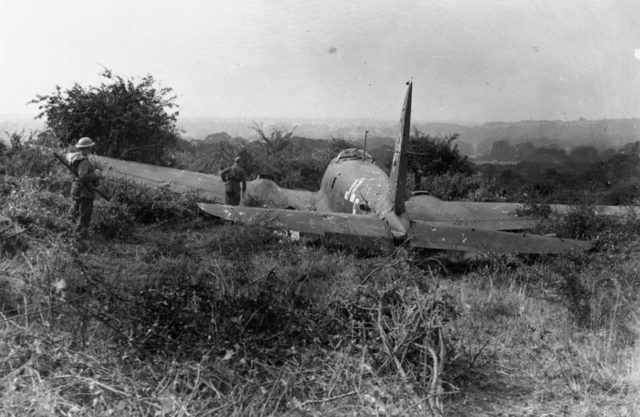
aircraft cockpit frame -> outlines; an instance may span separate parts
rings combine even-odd
[[[338,162],[346,160],[364,160],[373,162],[373,158],[371,155],[359,148],[349,148],[340,152],[331,162]]]

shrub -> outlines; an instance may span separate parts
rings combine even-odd
[[[618,251],[623,249],[625,245],[634,240],[640,233],[640,219],[632,214],[620,217],[609,216],[597,213],[597,207],[588,205],[581,205],[576,207],[566,215],[558,216],[550,216],[540,223],[534,232],[541,233],[556,233],[560,237],[593,241],[598,249],[605,251]]]
[[[637,183],[638,178],[634,178],[635,182],[626,182],[617,184],[614,186],[603,195],[603,203],[611,205],[629,205],[636,204],[640,196],[640,188]]]
[[[72,229],[71,220],[68,215],[70,206],[69,200],[59,193],[44,190],[42,184],[37,178],[24,177],[19,179],[14,179],[17,189],[12,190],[8,196],[3,200],[0,206],[4,214],[12,219],[21,226],[29,228],[29,233],[42,237],[47,236],[51,233],[59,233]]]
[[[178,132],[176,125],[178,112],[171,110],[177,107],[171,88],[157,88],[153,77],[148,75],[140,80],[128,79],[115,75],[110,70],[106,69],[100,74],[106,81],[97,86],[85,88],[78,84],[64,91],[59,86],[49,95],[39,95],[31,102],[38,105],[41,112],[38,117],[46,117],[46,124],[65,145],[72,144],[84,135],[95,139],[97,152],[103,155],[149,163],[166,164],[165,149],[177,144]]]
[[[128,206],[120,204],[116,201],[98,201],[94,206],[92,222],[93,226],[100,234],[104,238],[108,239],[121,238],[125,238],[130,236],[135,228],[135,217],[130,211]]]
[[[126,180],[113,178],[104,178],[103,186],[111,197],[110,211],[115,215],[120,212],[126,220],[130,218],[139,223],[146,224],[171,221],[189,221],[201,216],[197,204],[200,200],[195,193],[176,193],[165,187],[150,187]],[[120,211],[114,206],[121,206]]]
[[[413,136],[410,141],[410,150],[408,154],[408,168],[414,175],[416,184],[420,184],[420,178],[422,175],[431,176],[460,173],[469,175],[473,173],[474,169],[473,165],[468,161],[467,157],[461,154],[455,142],[459,136],[457,133],[446,137],[432,137],[419,131],[416,129]]]
[[[24,176],[45,178],[50,177],[52,173],[58,171],[54,168],[58,163],[54,160],[52,156],[48,155],[40,148],[33,146],[25,146],[21,149],[16,151],[12,151],[7,154],[4,161],[4,169],[6,175],[18,177]]]
[[[453,174],[445,174],[427,177],[422,183],[424,189],[434,196],[443,200],[453,200],[468,199],[472,198],[477,199],[483,199],[487,198],[487,194],[492,194],[489,188],[487,189],[485,181],[480,175],[468,175],[464,173],[455,173]]]

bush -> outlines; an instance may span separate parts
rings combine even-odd
[[[486,181],[479,175],[469,175],[462,173],[456,173],[454,174],[446,174],[427,177],[423,182],[423,188],[432,195],[443,200],[462,200],[467,199],[482,200],[486,198],[496,197],[486,185]]]
[[[20,177],[24,176],[33,177],[39,177],[44,179],[50,177],[52,173],[57,171],[56,166],[58,163],[51,155],[47,155],[42,149],[34,146],[24,146],[21,150],[8,152],[3,162],[5,174],[11,176]]]
[[[171,110],[177,107],[171,88],[157,88],[153,77],[148,75],[140,80],[128,79],[115,75],[106,68],[100,75],[107,81],[96,87],[85,88],[76,83],[73,87],[64,91],[59,87],[50,95],[39,95],[31,102],[38,105],[41,112],[38,117],[46,117],[47,126],[64,145],[74,144],[81,136],[90,136],[96,143],[96,150],[102,155],[143,162],[158,164],[167,164],[165,150],[177,144],[179,135],[176,125],[178,112]]]
[[[630,205],[637,204],[640,199],[640,188],[637,183],[638,178],[634,178],[635,181],[631,182],[618,183],[605,193],[604,192],[603,200],[605,204],[614,205]]]
[[[197,205],[200,200],[195,193],[176,193],[165,187],[150,187],[127,180],[114,178],[105,178],[102,185],[111,198],[110,211],[115,217],[119,212],[126,219],[131,219],[142,224],[175,221],[187,222],[196,219],[201,215]]]
[[[22,227],[29,227],[29,234],[45,237],[52,233],[61,233],[72,229],[71,219],[68,215],[70,207],[69,199],[59,193],[47,191],[38,179],[25,177],[18,179],[14,179],[17,189],[13,190],[0,204],[0,208],[4,214],[12,219]]]
[[[610,216],[597,213],[597,207],[588,205],[579,205],[565,215],[559,216],[553,215],[544,219],[536,228],[534,232],[542,234],[547,233],[556,233],[559,237],[594,241],[596,248],[605,251],[612,251],[616,252],[624,249],[625,245],[637,238],[640,233],[640,219],[632,214],[620,217]],[[532,207],[539,209],[538,213],[548,214],[549,206],[543,204]]]
[[[134,216],[130,211],[128,207],[113,200],[109,202],[103,201],[99,201],[95,204],[92,219],[93,228],[98,231],[102,237],[106,239],[123,238],[130,237],[136,225]]]

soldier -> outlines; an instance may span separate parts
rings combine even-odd
[[[246,174],[239,164],[241,159],[239,156],[235,158],[233,165],[223,170],[220,175],[225,184],[225,203],[228,205],[233,205],[237,206],[240,205],[241,195],[243,196],[246,191]]]
[[[79,216],[76,232],[79,237],[87,237],[89,230],[95,196],[95,189],[98,185],[99,181],[99,173],[89,160],[88,156],[91,149],[95,144],[89,137],[84,137],[79,139],[75,147],[79,152],[75,153],[71,165],[76,173],[76,179],[72,186],[71,194],[74,199],[74,207],[72,213],[74,219]]]

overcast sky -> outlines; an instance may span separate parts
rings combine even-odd
[[[51,93],[57,84],[66,89],[77,82],[85,86],[100,83],[99,73],[104,66],[123,76],[153,75],[164,86],[174,88],[183,116],[238,117],[310,117],[398,119],[406,81],[414,77],[414,120],[512,121],[526,119],[588,119],[640,117],[640,61],[633,54],[640,46],[640,3],[635,0],[376,0],[364,1],[326,0],[194,0],[190,1],[128,0],[0,0],[0,113],[37,113],[36,106],[24,104],[38,94]]]

